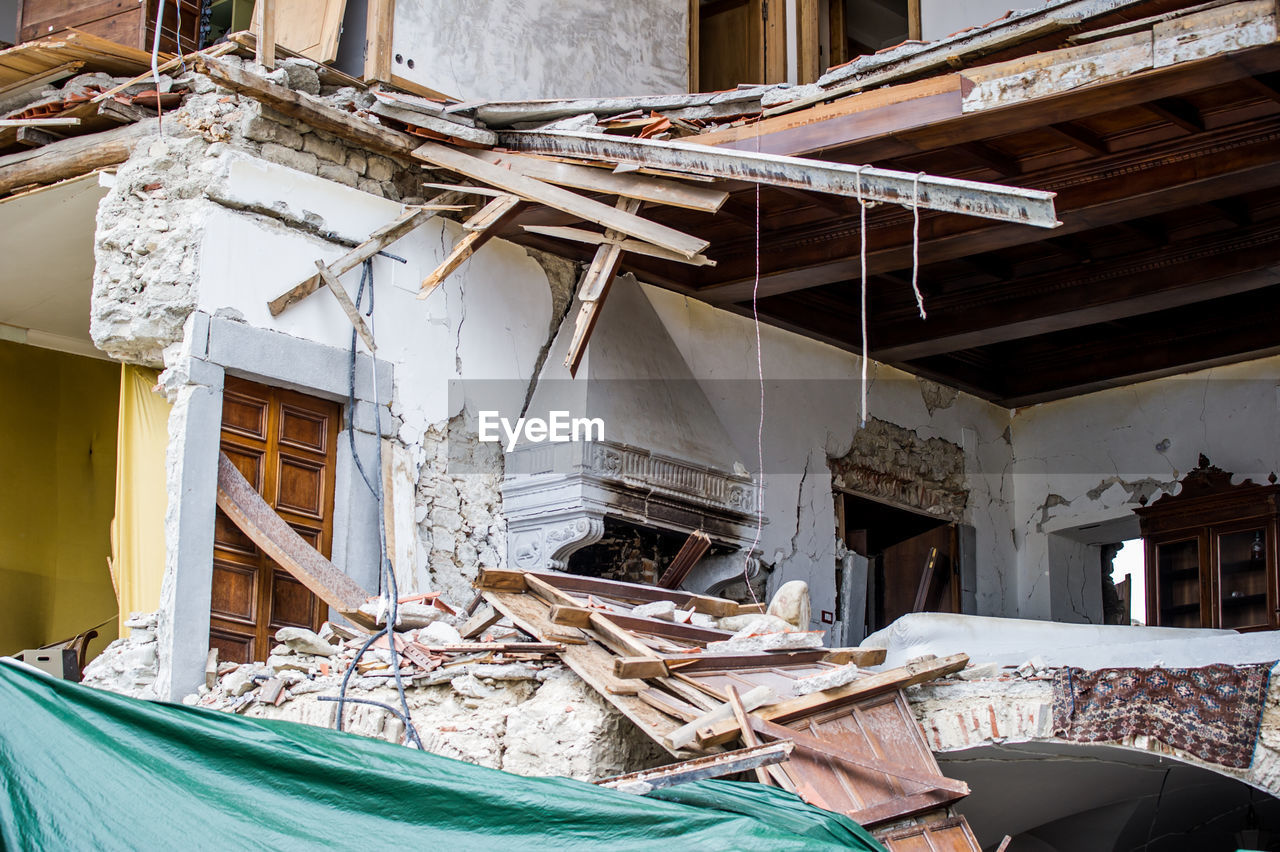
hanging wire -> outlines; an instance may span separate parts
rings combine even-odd
[[[927,318],[923,297],[918,285],[919,257],[919,236],[920,220],[919,197],[919,181],[924,172],[918,172],[915,176],[913,183],[913,200],[912,204],[913,220],[912,269],[912,288],[918,307],[919,315],[922,320]]]
[[[383,635],[387,635],[392,672],[404,718],[411,719],[400,668],[395,627],[399,620],[397,579],[388,555],[385,525],[385,499],[380,472],[382,468],[380,409],[378,391],[377,358],[370,354],[374,423],[376,476],[370,477],[363,466],[355,442],[355,393],[358,335],[353,326],[350,346],[347,431],[350,451],[360,476],[376,500],[381,582],[383,593],[385,626],[371,636],[361,647],[344,673],[337,699],[336,730],[342,730],[344,709],[347,702],[363,703],[345,697],[352,673],[367,650]],[[360,284],[354,302],[359,312],[367,288],[369,294],[368,307],[364,315],[369,318],[370,332],[376,332],[374,312],[374,282],[372,258],[364,260]],[[410,723],[406,728],[406,738],[420,750],[424,747]]]
[[[157,4],[157,14],[154,27],[153,42],[151,57],[151,67],[155,89],[157,116],[157,130],[159,135],[163,136],[162,109],[160,95],[160,77],[158,67],[158,59],[162,28],[162,22],[165,6],[165,0],[160,0]],[[179,43],[179,53],[181,53],[181,48]]]
[[[857,171],[856,193],[859,206],[860,224],[860,254],[861,354],[860,419],[860,426],[865,428],[867,420],[868,372],[869,353],[868,332],[868,289],[866,268],[867,238],[866,217],[867,205],[863,197],[862,173],[866,166],[858,166]]]

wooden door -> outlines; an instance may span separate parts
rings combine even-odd
[[[743,83],[770,83],[784,81],[786,73],[785,3],[779,0],[715,0],[700,5],[697,31],[698,43],[698,91],[706,92],[730,90]]]
[[[959,583],[954,571],[957,548],[957,531],[955,525],[944,525],[885,548],[880,557],[876,588],[876,623],[878,627],[886,626],[899,617],[912,611],[959,612]],[[937,549],[931,576],[925,577],[932,549]],[[924,582],[923,606],[916,606],[921,591]]]
[[[338,404],[289,391],[228,377],[224,387],[221,449],[274,510],[311,545],[328,558],[331,554],[336,447],[341,427],[341,408]],[[274,632],[285,625],[317,629],[327,615],[322,602],[264,554],[219,510],[216,515],[209,646],[218,648],[220,661],[265,660],[274,642]]]

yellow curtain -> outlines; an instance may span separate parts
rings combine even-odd
[[[157,381],[158,371],[132,365],[124,365],[121,374],[115,493],[115,514],[111,530],[112,552],[111,569],[118,600],[122,635],[128,635],[122,623],[135,611],[151,612],[158,608],[166,554],[164,520],[167,507],[165,464],[168,419],[171,407],[161,394],[151,391]]]

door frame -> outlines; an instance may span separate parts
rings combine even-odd
[[[171,495],[181,495],[170,503],[166,517],[167,563],[161,599],[161,670],[156,689],[163,699],[179,700],[203,683],[209,633],[217,472],[221,434],[223,382],[226,374],[343,403],[345,425],[348,417],[349,351],[195,311],[184,329],[186,352],[172,370],[187,379],[179,388],[171,417],[167,466]],[[379,520],[376,500],[359,475],[345,431],[337,445],[331,562],[373,593],[379,589]],[[395,435],[389,408],[393,385],[393,364],[378,358],[374,388],[374,360],[364,353],[357,355],[354,416],[356,449],[363,461],[375,458],[380,440]]]

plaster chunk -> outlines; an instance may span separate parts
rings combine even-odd
[[[766,614],[779,618],[802,631],[808,627],[811,619],[811,607],[808,583],[796,580],[785,583],[778,589],[766,610]]]
[[[335,647],[315,633],[307,629],[298,627],[283,627],[276,632],[276,639],[298,653],[328,657],[335,653]]]

